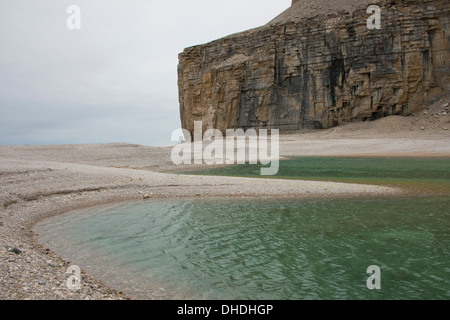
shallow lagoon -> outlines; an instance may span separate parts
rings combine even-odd
[[[329,162],[327,166],[309,158],[283,162],[280,171],[281,176],[290,170],[289,178],[302,178],[296,172],[302,172],[312,177],[330,180],[341,180],[385,182],[411,188],[411,196],[400,198],[355,199],[280,199],[276,200],[246,199],[163,200],[115,205],[56,217],[38,226],[42,241],[57,253],[81,266],[107,283],[144,298],[148,297],[202,299],[448,299],[450,295],[450,257],[450,198],[447,193],[449,164],[441,159],[427,159],[427,174],[422,163],[391,159],[378,169],[373,169],[380,159],[359,160],[359,167],[341,158],[319,158]],[[366,270],[371,265],[379,265],[382,273],[382,290],[369,291],[366,286],[367,275]],[[215,170],[243,170],[242,166]],[[326,175],[319,174],[324,166],[328,169]],[[353,175],[345,173],[344,165]],[[388,162],[392,171],[385,170]],[[314,166],[318,171],[311,176]]]

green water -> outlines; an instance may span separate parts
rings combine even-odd
[[[54,218],[37,227],[42,241],[56,252],[86,269],[107,283],[142,298],[149,297],[203,299],[450,299],[450,232],[449,161],[444,159],[415,159],[303,158],[281,162],[280,173],[274,178],[317,179],[398,185],[412,190],[408,196],[370,199],[289,199],[230,199],[156,200],[110,206],[88,211],[72,213]],[[258,167],[237,166],[217,169],[208,173],[249,176],[259,173]],[[371,264],[381,267],[381,290],[369,290],[365,284],[369,275],[366,271]]]
[[[325,201],[297,200],[256,201],[252,200],[154,201],[146,203],[121,205],[93,213],[75,214],[59,217],[41,229],[53,249],[64,255],[71,254],[103,271],[114,270],[115,278],[127,275],[127,282],[120,284],[125,291],[131,287],[139,290],[164,288],[166,293],[175,297],[200,299],[450,299],[450,274],[449,255],[450,235],[449,198],[421,199],[394,199]],[[365,272],[370,265],[378,265],[381,269],[381,291],[367,290],[366,282],[369,275]]]
[[[363,183],[398,186],[418,191],[423,194],[425,192],[434,194],[450,195],[450,158],[404,158],[400,157],[388,158],[346,157],[301,157],[288,160],[280,161],[280,169],[276,176],[269,177],[260,175],[260,165],[240,165],[202,170],[193,170],[185,173],[189,174],[231,176],[271,178],[315,180],[321,180],[358,183]]]

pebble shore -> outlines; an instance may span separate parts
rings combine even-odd
[[[101,145],[21,146],[0,146],[0,300],[19,299],[109,300],[134,299],[106,286],[82,270],[82,285],[80,290],[72,291],[67,288],[66,281],[70,275],[66,273],[68,267],[77,261],[65,261],[39,243],[39,238],[32,228],[35,224],[49,217],[76,210],[110,203],[135,200],[143,202],[147,199],[215,197],[327,197],[389,195],[397,195],[401,190],[386,187],[343,183],[288,180],[193,176],[178,174],[176,170],[187,169],[174,166],[170,160],[171,148],[146,147],[128,144],[107,144]]]

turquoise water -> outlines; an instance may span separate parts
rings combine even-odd
[[[47,221],[37,228],[43,242],[56,252],[90,270],[126,292],[134,292],[144,298],[154,292],[176,298],[202,299],[450,299],[450,261],[449,257],[450,235],[450,197],[440,196],[391,199],[293,200],[218,199],[200,200],[166,200],[124,204],[60,216]],[[370,291],[366,286],[367,269],[371,264],[381,267],[381,290]]]
[[[445,158],[322,158],[306,157],[281,162],[279,174],[272,178],[325,180],[390,185],[408,189],[409,195],[401,198],[289,200],[236,199],[166,200],[122,204],[60,216],[47,221],[37,228],[43,242],[56,252],[79,265],[108,284],[141,298],[240,299],[450,299],[450,227],[450,161]],[[242,165],[188,173],[202,174],[259,177],[260,166]],[[369,275],[366,271],[371,264],[381,267],[381,290],[369,290],[365,284]]]
[[[445,195],[450,195],[450,158],[416,158],[394,157],[385,158],[349,157],[300,157],[280,162],[278,175],[266,178],[320,180],[400,186],[422,194],[427,193]],[[185,173],[192,174],[225,176],[260,177],[260,165],[250,165],[246,164],[202,170],[192,170]]]

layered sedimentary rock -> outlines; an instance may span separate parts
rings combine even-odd
[[[294,0],[290,8],[265,26],[223,38],[207,44],[187,48],[179,56],[179,96],[182,127],[192,132],[194,121],[204,121],[204,130],[212,128],[223,130],[230,128],[277,128],[283,130],[295,130],[305,128],[326,128],[349,122],[370,120],[390,115],[408,115],[421,110],[425,104],[449,89],[450,71],[450,2],[446,0],[426,0],[422,1],[392,0],[371,1],[363,0],[346,0],[324,1]],[[371,3],[381,7],[381,29],[369,29],[366,22],[371,15],[366,10]]]

